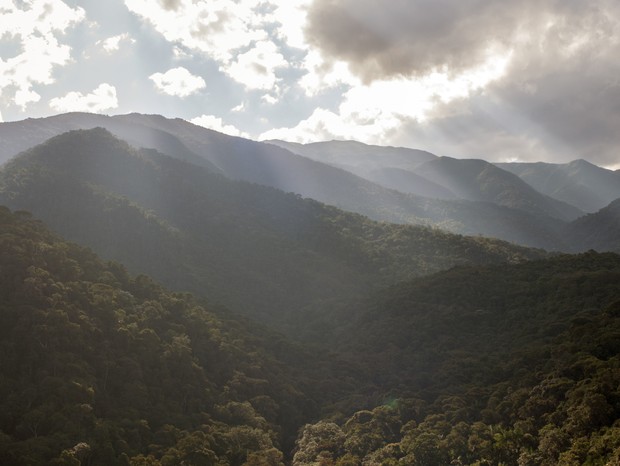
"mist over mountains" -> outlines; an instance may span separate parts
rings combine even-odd
[[[413,149],[371,146],[352,141],[330,141],[303,145],[281,141],[258,142],[226,135],[177,119],[137,114],[113,116],[73,113],[0,124],[0,333],[0,463],[18,465],[290,465],[613,464],[620,460],[620,225],[620,174],[579,160],[566,164],[492,164],[480,159],[456,159]]]
[[[103,127],[137,147],[153,148],[160,152],[204,167],[232,179],[247,181],[299,194],[348,211],[359,213],[375,220],[397,223],[435,226],[454,233],[494,237],[529,246],[570,251],[590,249],[588,245],[574,241],[565,235],[566,223],[586,213],[577,207],[538,191],[509,172],[486,162],[438,157],[426,152],[399,148],[383,148],[350,142],[317,143],[305,146],[287,143],[278,143],[297,153],[274,146],[275,140],[268,144],[225,135],[193,125],[180,119],[170,120],[159,116],[134,114],[109,117],[99,115],[75,113],[3,124],[0,128],[3,143],[0,160],[4,160],[55,135],[73,129]],[[588,186],[602,200],[613,196],[613,182],[620,174],[599,168],[595,175],[590,175]],[[379,178],[395,168],[399,170],[395,183],[404,176],[412,182],[411,190],[396,190],[393,183],[378,184]],[[564,189],[579,190],[581,185],[577,178],[571,178]],[[365,175],[369,170],[376,173],[374,177]],[[336,157],[342,162],[331,166]],[[377,178],[376,170],[384,172]]]
[[[149,150],[138,151],[100,127],[90,130],[75,130],[53,138],[9,161],[0,174],[0,201],[13,209],[30,211],[66,238],[91,247],[105,258],[121,261],[133,272],[146,273],[174,289],[198,293],[238,311],[281,325],[296,323],[296,335],[311,327],[308,316],[300,318],[301,310],[315,308],[323,301],[350,299],[378,286],[385,286],[410,277],[434,272],[457,264],[519,260],[540,257],[542,253],[495,240],[462,237],[423,227],[383,224],[264,186],[231,180],[207,169]]]

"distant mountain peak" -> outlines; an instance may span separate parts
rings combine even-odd
[[[567,164],[568,166],[577,167],[590,167],[601,168],[584,159],[580,158],[581,159],[576,159],[572,161]]]

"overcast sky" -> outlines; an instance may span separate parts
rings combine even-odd
[[[112,114],[138,112],[180,117],[223,132],[259,139],[277,138],[301,142],[352,138],[366,143],[414,147],[449,156],[482,158],[493,161],[536,161],[565,162],[581,157],[603,166],[620,168],[620,1],[614,0],[161,0],[0,0],[0,120],[9,121],[76,110]]]

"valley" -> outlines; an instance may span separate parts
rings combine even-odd
[[[568,164],[494,164],[478,159],[455,159],[412,149],[374,146],[345,140],[303,144],[272,140],[261,142],[221,134],[181,120],[141,114],[113,116],[71,113],[0,124],[0,322],[0,464],[166,465],[491,465],[614,464],[620,460],[620,215],[620,174],[580,161]]]

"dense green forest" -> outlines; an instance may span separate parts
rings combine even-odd
[[[11,213],[4,207],[0,209],[0,436],[0,464],[13,465],[51,464],[56,465],[89,464],[97,465],[158,464],[282,464],[282,445],[289,448],[301,423],[317,415],[320,407],[354,389],[347,375],[349,369],[341,365],[335,375],[336,360],[298,347],[278,336],[221,311],[211,311],[190,295],[167,292],[144,275],[130,277],[120,264],[102,262],[90,250],[62,241],[25,213]]]
[[[67,132],[21,154],[0,168],[0,465],[163,466],[216,465],[329,466],[566,465],[615,466],[620,463],[620,256],[611,252],[550,253],[488,238],[456,235],[435,228],[384,223],[270,187],[231,179],[224,175],[249,142],[239,140],[232,160],[201,158],[195,152],[205,141],[183,145],[200,132],[184,123],[154,117],[147,135],[178,155],[174,158],[152,149],[135,149],[103,128]],[[562,226],[571,243],[618,251],[619,200],[599,211]],[[162,129],[177,125],[179,140]],[[492,209],[479,205],[481,215],[493,216]],[[214,133],[217,146],[231,141]],[[531,228],[528,223],[505,228]],[[458,215],[469,215],[472,204]],[[558,241],[554,232],[545,241]]]
[[[616,465],[620,457],[620,256],[592,252],[576,256],[565,256],[513,266],[458,268],[385,291],[368,304],[366,313],[344,330],[338,347],[353,361],[363,361],[369,377],[381,388],[386,401],[346,417],[337,416],[303,428],[294,464],[389,464],[428,465],[466,464],[489,465]]]
[[[612,465],[620,459],[620,360],[620,256],[589,253],[512,265],[461,267],[393,287],[358,305],[357,315],[324,350],[304,348],[221,309],[213,311],[190,295],[167,292],[144,275],[132,277],[117,263],[104,263],[87,249],[62,241],[25,213],[12,213],[1,209],[1,360],[0,459],[3,464],[181,465],[220,464],[328,464],[349,465],[384,464],[438,465],[451,464],[573,464]]]

